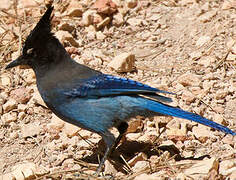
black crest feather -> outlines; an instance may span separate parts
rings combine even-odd
[[[33,42],[34,43],[36,44],[38,42],[43,41],[47,39],[52,35],[51,30],[51,15],[54,8],[53,6],[49,6],[44,14],[39,21],[35,27],[31,32],[27,38],[25,42],[26,47],[27,46],[31,46]]]
[[[38,22],[36,26],[32,32],[32,34],[35,30],[36,31],[43,29],[46,31],[50,32],[51,30],[51,21],[52,17],[51,19],[51,14],[53,10],[53,6],[49,6],[45,13],[44,14],[41,18],[39,22]]]

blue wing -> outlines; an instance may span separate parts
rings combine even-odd
[[[159,95],[156,93],[175,94],[173,93],[157,89],[141,83],[130,79],[103,74],[100,75],[96,76],[86,80],[68,91],[64,92],[67,96],[74,97],[103,97],[107,96],[126,95],[136,95],[141,94],[146,96],[149,98],[160,101],[167,102],[172,102],[171,98]]]

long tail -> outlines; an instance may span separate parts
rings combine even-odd
[[[236,132],[234,132],[228,128],[224,126],[212,121],[205,118],[199,115],[189,112],[187,112],[181,109],[167,105],[163,104],[159,102],[148,100],[148,104],[147,101],[147,99],[142,99],[146,101],[143,105],[146,108],[150,110],[164,115],[168,115],[180,118],[191,120],[213,128],[224,132],[228,134],[235,135],[236,135]]]

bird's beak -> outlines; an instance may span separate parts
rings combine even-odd
[[[23,56],[19,56],[17,59],[8,64],[5,68],[6,69],[12,68],[18,66],[19,65],[23,65],[24,64],[24,60]]]

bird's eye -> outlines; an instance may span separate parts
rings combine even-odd
[[[33,50],[33,48],[31,48],[26,51],[26,53],[29,54],[27,55],[32,54]]]

